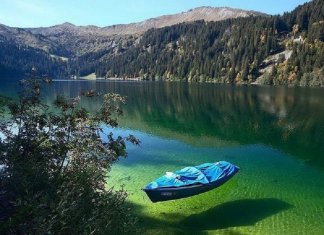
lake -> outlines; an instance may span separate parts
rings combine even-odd
[[[113,168],[108,179],[108,186],[123,187],[129,192],[129,205],[134,208],[139,217],[139,224],[146,234],[324,234],[324,108],[323,101],[324,89],[314,88],[263,87],[249,86],[235,86],[211,84],[199,84],[156,82],[56,81],[46,92],[45,100],[49,105],[56,95],[77,96],[80,92],[92,89],[102,93],[115,92],[127,97],[127,104],[124,108],[124,115],[120,120],[120,127],[113,132],[122,135],[133,134],[142,141],[140,146],[127,145],[128,157],[119,161]],[[169,171],[174,171],[183,167],[214,161],[226,160],[240,167],[240,172],[224,185],[212,191],[186,199],[152,204],[142,189],[147,183]],[[0,89],[0,93],[11,94],[17,87],[12,83],[4,83]],[[83,99],[82,104],[94,110],[99,104],[99,98],[91,106],[88,99]]]

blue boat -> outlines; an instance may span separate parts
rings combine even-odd
[[[166,172],[166,174],[148,184],[143,190],[144,190],[152,202],[172,200],[189,197],[202,193],[203,193],[216,188],[223,184],[236,174],[240,168],[226,161],[221,161],[214,163],[205,163],[197,166],[191,167],[186,167],[180,170],[173,172]]]

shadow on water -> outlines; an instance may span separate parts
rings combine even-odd
[[[282,211],[288,209],[292,207],[292,205],[280,200],[272,198],[267,198],[263,199],[246,199],[233,201],[222,204],[203,212],[199,214],[191,215],[179,223],[185,227],[189,226],[197,229],[198,230],[212,230],[228,228],[232,227],[245,226],[251,226],[260,221],[266,218]]]
[[[203,231],[209,230],[228,229],[233,227],[248,226],[252,226],[264,219],[278,213],[293,207],[293,205],[274,198],[265,198],[261,199],[245,199],[227,202],[197,214],[194,214],[184,218],[184,215],[172,213],[161,213],[161,220],[159,219],[152,218],[141,213],[141,206],[133,204],[131,206],[137,211],[139,211],[139,224],[142,229],[153,231],[156,229],[160,231],[163,227],[163,231],[169,234],[199,234],[197,235],[207,234]],[[167,218],[174,218],[174,222],[163,220]],[[238,234],[233,231],[228,231],[228,234]]]

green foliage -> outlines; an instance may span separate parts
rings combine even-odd
[[[11,202],[12,209],[8,211],[7,219],[1,225],[1,233],[14,234],[18,233],[29,234],[131,234],[137,232],[134,225],[136,220],[125,205],[126,194],[124,190],[116,191],[112,189],[105,189],[107,171],[122,156],[127,156],[125,142],[126,140],[139,145],[139,141],[133,136],[125,137],[119,136],[115,138],[112,133],[105,133],[103,126],[117,127],[118,123],[116,119],[121,113],[121,105],[125,102],[124,98],[116,94],[108,94],[104,96],[103,103],[100,109],[94,114],[89,112],[78,104],[80,97],[69,100],[59,96],[55,103],[56,111],[51,111],[49,107],[43,104],[40,96],[43,84],[52,81],[48,79],[41,79],[34,76],[31,80],[22,81],[23,89],[18,101],[7,104],[10,116],[1,119],[1,131],[4,136],[0,143],[0,164],[5,166],[4,170],[0,175],[0,181],[5,193],[6,198]]]
[[[285,13],[282,17],[282,18],[286,24],[286,28],[290,30],[292,29],[294,25],[298,25],[300,31],[309,31],[312,26],[313,25],[321,21],[323,21],[324,17],[324,5],[322,0],[314,0],[310,2],[297,7],[296,9],[289,13]]]
[[[323,44],[324,34],[323,19],[324,5],[322,0],[315,0],[298,7],[293,11],[282,16],[262,17],[253,17],[233,19],[217,22],[208,22],[200,21],[189,23],[184,23],[160,29],[151,29],[144,34],[138,44],[122,53],[107,58],[99,64],[100,71],[97,75],[101,77],[110,77],[114,75],[118,77],[137,77],[144,80],[150,79],[154,80],[156,75],[166,80],[182,80],[200,82],[250,83],[261,76],[259,70],[264,66],[265,59],[272,55],[290,48],[285,48],[285,41],[290,39],[293,49],[293,54],[288,62],[288,67],[284,68],[285,72],[280,71],[281,77],[273,78],[277,81],[272,83],[272,78],[266,78],[268,84],[286,84],[299,79],[305,74],[323,67]],[[299,44],[292,41],[299,37],[303,39]],[[285,59],[282,55],[277,63],[282,63]]]
[[[5,105],[8,100],[9,99],[0,95],[0,118],[2,114],[3,116],[4,110]]]
[[[297,42],[292,44],[292,53],[290,58],[286,61],[279,57],[278,61],[278,65],[274,65],[277,72],[273,75],[274,83],[277,84],[287,84],[297,86],[324,86],[321,77],[322,72],[320,72],[324,70],[324,42],[320,41],[311,42],[307,39],[302,42]]]
[[[8,77],[8,78],[17,77],[21,78],[25,76],[25,73],[29,72],[32,67],[37,67],[39,74],[45,74],[49,76],[65,78],[69,75],[68,66],[66,62],[53,58],[47,53],[39,49],[32,48],[24,46],[19,46],[10,41],[10,42],[0,40],[0,59],[1,57],[0,65],[0,69],[1,79]]]
[[[279,21],[278,17],[269,18],[261,17],[252,17],[250,18],[232,19],[219,22],[207,22],[201,21],[176,25],[159,29],[152,29],[145,33],[137,46],[131,48],[125,53],[110,57],[99,65],[101,73],[99,76],[110,76],[115,73],[118,77],[136,77],[153,79],[157,73],[162,78],[171,80],[178,79],[186,79],[192,81],[221,81],[226,80],[233,83],[235,78],[238,74],[243,74],[242,81],[247,81],[249,72],[253,71],[250,75],[255,78],[257,73],[253,69],[253,63],[259,65],[266,56],[278,50],[276,29],[271,27]]]
[[[306,73],[301,77],[300,82],[301,86],[324,86],[324,69],[320,69],[320,70],[317,69],[310,73]]]

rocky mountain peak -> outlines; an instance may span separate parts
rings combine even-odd
[[[128,24],[121,24],[104,27],[99,27],[91,25],[87,26],[77,26],[71,23],[67,22],[57,25],[49,27],[34,28],[26,29],[30,32],[40,34],[45,36],[54,35],[65,33],[72,35],[94,35],[101,36],[124,35],[141,34],[151,28],[160,28],[177,24],[186,22],[190,22],[199,20],[212,21],[218,21],[227,19],[232,18],[253,16],[262,15],[266,15],[259,12],[252,11],[248,11],[226,7],[214,7],[204,6],[188,10],[190,11],[182,12],[177,14],[160,16],[160,17],[153,18],[140,22]]]

